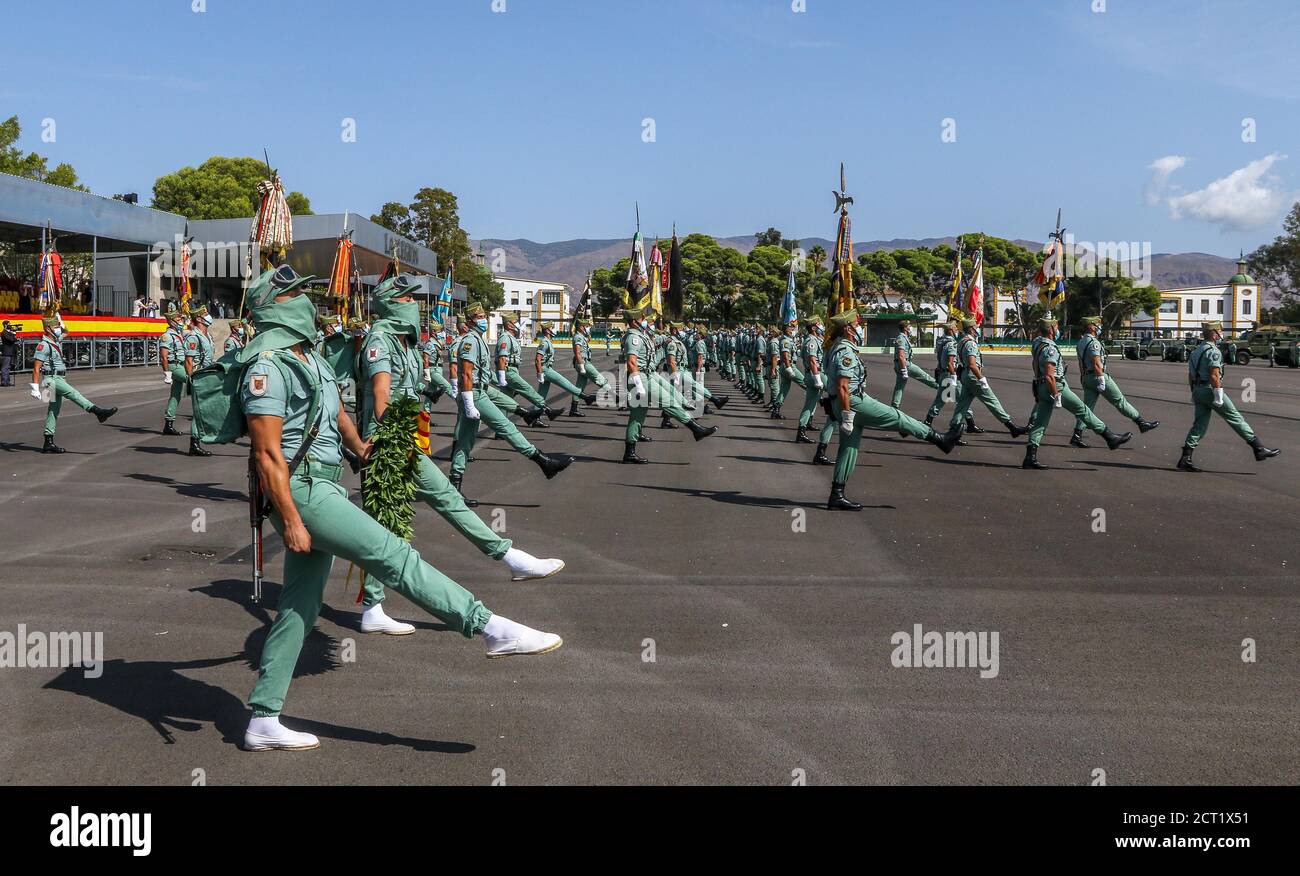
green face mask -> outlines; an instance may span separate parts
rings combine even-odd
[[[405,302],[391,300],[375,301],[374,312],[376,316],[393,326],[399,327],[409,334],[418,334],[420,319],[419,304],[413,301]]]
[[[283,329],[305,341],[314,340],[318,329],[316,308],[310,297],[304,294],[299,294],[284,302],[271,304],[253,311],[254,324],[259,332],[278,327]]]

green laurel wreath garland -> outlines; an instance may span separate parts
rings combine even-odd
[[[404,397],[390,404],[372,437],[374,444],[366,471],[366,486],[363,503],[364,510],[385,528],[407,542],[413,537],[414,501],[416,492],[415,473],[417,447],[415,435],[420,404],[418,398]]]

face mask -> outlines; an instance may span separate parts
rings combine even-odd
[[[211,326],[213,323],[213,318],[210,316],[206,316],[201,319],[205,326]]]
[[[288,300],[259,307],[254,311],[255,327],[259,332],[271,328],[282,328],[302,341],[313,341],[316,335],[317,312],[314,304],[310,297],[304,294],[297,294]]]
[[[642,330],[648,331],[650,327],[649,322],[645,320],[641,320],[641,326]]]
[[[55,338],[61,338],[65,331],[61,328],[56,328],[52,331]]]
[[[475,325],[476,329],[480,332],[486,332],[488,327],[488,323],[486,319],[480,319],[475,321]]]

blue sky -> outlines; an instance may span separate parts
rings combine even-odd
[[[634,200],[640,200],[644,231],[747,234],[774,224],[789,236],[833,236],[832,197],[841,159],[848,167],[856,239],[935,236],[978,229],[1002,236],[1043,240],[1060,205],[1079,239],[1151,241],[1155,252],[1205,251],[1230,256],[1271,239],[1300,189],[1300,8],[1294,0],[1106,0],[1100,13],[1095,0],[805,0],[806,12],[792,11],[792,0],[503,0],[506,12],[494,12],[492,0],[393,2],[204,0],[206,12],[192,12],[192,0],[124,0],[112,3],[51,1],[9,7],[0,117],[17,114],[26,129],[21,145],[72,163],[96,192],[138,191],[146,201],[155,177],[214,155],[269,153],[290,187],[308,193],[317,212],[352,210],[367,214],[426,185],[444,186],[460,196],[463,223],[472,236],[548,241],[629,234]],[[39,140],[45,117],[58,123],[55,143]],[[341,141],[343,119],[356,119],[356,142]],[[956,142],[941,141],[943,119],[955,120]],[[1254,119],[1255,142],[1243,142],[1243,119]],[[646,118],[654,119],[655,142],[642,142]],[[56,39],[32,38],[56,21]]]

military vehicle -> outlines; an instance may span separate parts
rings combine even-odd
[[[1300,340],[1300,332],[1294,327],[1286,325],[1266,325],[1240,333],[1239,337],[1221,339],[1219,346],[1226,360],[1241,366],[1248,365],[1253,359],[1261,359],[1267,362],[1272,356],[1274,363],[1299,367],[1295,362],[1295,343]]]

